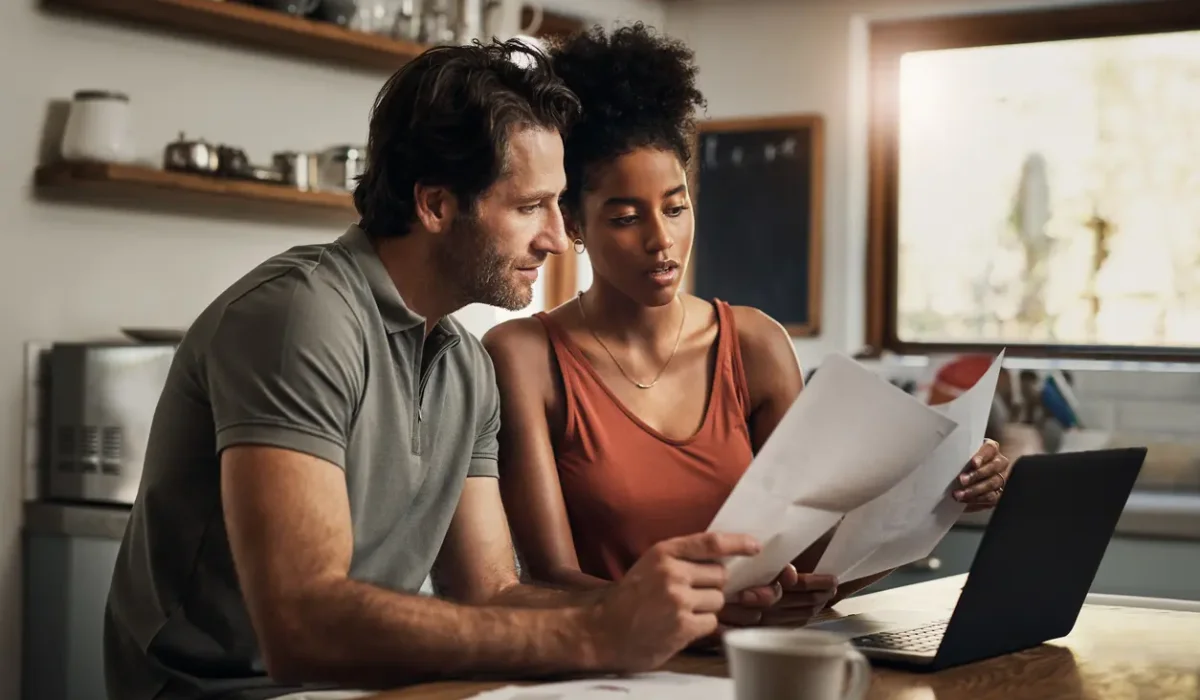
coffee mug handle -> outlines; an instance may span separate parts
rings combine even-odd
[[[872,668],[867,659],[859,651],[852,649],[847,649],[845,659],[847,663],[848,676],[842,700],[861,700],[865,698],[870,686]]]
[[[519,34],[521,35],[534,36],[543,23],[544,17],[544,10],[541,3],[534,2],[532,3],[526,3],[524,7],[531,10],[532,17],[529,25],[520,29]]]

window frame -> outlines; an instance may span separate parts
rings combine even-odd
[[[866,346],[863,356],[878,356],[886,351],[904,355],[922,355],[964,352],[996,352],[1006,346],[1008,355],[1025,357],[1178,362],[1200,362],[1200,348],[1028,343],[942,343],[902,340],[898,333],[898,255],[899,141],[898,104],[900,59],[907,52],[1200,30],[1200,0],[1126,0],[1093,5],[1011,11],[1001,11],[873,22],[869,25],[868,226],[866,273]]]

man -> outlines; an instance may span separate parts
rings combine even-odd
[[[620,584],[601,592],[570,594],[520,584],[497,482],[498,396],[491,364],[482,346],[448,314],[474,301],[517,309],[528,304],[540,264],[567,245],[557,201],[564,187],[561,135],[579,110],[575,97],[552,75],[542,55],[515,42],[486,46],[430,49],[390,78],[378,97],[370,124],[369,165],[354,194],[361,221],[332,244],[294,248],[263,263],[225,291],[197,318],[179,348],[154,418],[142,481],[113,578],[105,622],[106,672],[112,700],[154,698],[273,697],[296,691],[336,687],[369,688],[440,676],[649,669],[716,629],[726,557],[753,554],[759,545],[742,536],[699,535],[665,542],[645,557]],[[416,595],[431,571],[442,598]],[[778,598],[778,588],[753,592],[769,604]]]

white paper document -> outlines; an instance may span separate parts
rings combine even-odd
[[[929,555],[958,519],[966,506],[952,499],[951,492],[957,485],[957,478],[982,444],[1004,355],[1002,351],[975,385],[950,402],[934,407],[958,425],[929,457],[897,484],[878,497],[848,513],[841,523],[816,568],[814,573],[831,574],[843,581],[853,580],[885,571]]]
[[[708,530],[749,534],[763,544],[763,551],[755,557],[738,557],[726,562],[729,579],[725,591],[730,593],[772,581],[785,566],[836,524],[846,514],[888,491],[922,463],[957,425],[951,417],[925,404],[846,356],[833,354],[822,363],[819,370],[794,402],[714,518]]]
[[[665,672],[630,675],[524,686],[508,686],[472,696],[471,700],[618,700],[734,700],[733,680],[726,678]]]

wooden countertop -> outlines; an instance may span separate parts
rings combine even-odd
[[[874,673],[869,700],[1109,700],[1132,698],[1195,700],[1200,696],[1200,613],[1170,612],[1142,608],[1089,606],[1085,606],[1074,629],[1069,636],[1027,651],[929,674],[910,673],[877,668]],[[953,606],[966,575],[959,575],[853,598],[842,602],[833,616],[898,608],[949,611]],[[448,682],[414,686],[374,695],[364,700],[461,700],[505,683]],[[724,659],[719,656],[680,655],[666,666],[669,671],[714,675],[726,675]]]

